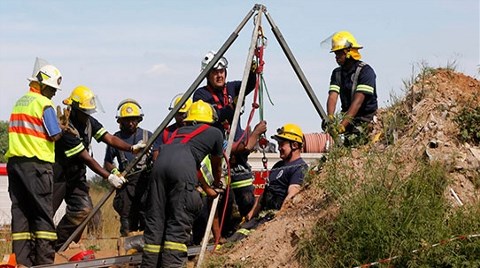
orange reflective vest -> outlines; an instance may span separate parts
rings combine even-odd
[[[54,162],[54,141],[49,137],[43,121],[43,113],[46,107],[53,107],[53,101],[31,89],[28,93],[19,99],[14,106],[13,111],[10,117],[8,132],[9,140],[9,148],[5,156],[7,158],[16,156],[21,157],[36,157],[41,160],[52,163]]]

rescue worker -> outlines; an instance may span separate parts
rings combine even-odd
[[[249,212],[253,207],[255,200],[254,192],[255,188],[253,184],[253,175],[251,167],[248,163],[248,156],[257,143],[261,135],[267,131],[266,121],[260,121],[254,128],[252,132],[246,135],[243,135],[243,131],[237,134],[236,135],[235,143],[233,145],[230,160],[231,178],[231,182],[230,186],[233,191],[236,203],[241,217],[246,217]]]
[[[175,121],[176,122],[166,127],[162,132],[159,139],[157,141],[158,146],[165,144],[173,132],[184,125],[183,121],[187,114],[187,112],[192,104],[192,101],[189,97],[185,103],[174,116]],[[181,99],[183,94],[177,94],[173,99],[169,107],[169,110],[171,110],[179,103]]]
[[[207,74],[207,85],[196,90],[193,96],[193,101],[202,100],[213,105],[218,115],[218,119],[215,123],[214,126],[220,129],[222,132],[229,131],[234,116],[235,106],[239,94],[242,81],[226,81],[227,74],[228,62],[226,58],[222,57]],[[252,64],[252,69],[247,82],[245,96],[254,90],[256,82],[255,64]],[[201,63],[202,72],[215,56],[216,52],[210,50],[205,56]],[[237,126],[237,132],[240,125],[240,120]]]
[[[55,254],[54,247],[57,237],[53,220],[54,212],[52,206],[53,165],[55,158],[55,141],[61,137],[62,130],[57,120],[53,103],[51,99],[61,87],[62,75],[56,67],[45,62],[37,58],[32,77],[28,78],[30,87],[29,91],[17,101],[10,116],[8,132],[8,149],[6,153],[8,178],[12,218],[11,226],[12,238],[12,250],[20,267],[48,264],[53,264]]]
[[[131,232],[143,230],[145,225],[144,216],[144,204],[142,204],[142,198],[145,193],[148,181],[148,178],[153,161],[154,156],[159,151],[151,149],[140,159],[138,163],[130,172],[127,183],[117,190],[113,203],[113,207],[120,217],[120,232],[121,236],[126,236]],[[116,118],[120,128],[114,135],[129,144],[135,144],[140,141],[148,141],[153,134],[149,131],[141,128],[138,125],[143,119],[144,114],[140,105],[135,99],[125,99],[118,104]],[[104,161],[104,166],[106,170],[114,174],[117,174],[124,170],[127,166],[135,157],[131,152],[127,152],[114,148],[113,146],[107,145]],[[117,160],[118,168],[114,164],[115,159]],[[150,148],[156,148],[155,145]]]
[[[281,160],[274,164],[270,172],[267,184],[262,194],[256,202],[247,216],[247,222],[243,224],[238,231],[227,240],[231,242],[237,241],[247,236],[251,229],[255,228],[261,224],[272,219],[275,213],[285,207],[285,204],[291,201],[295,195],[299,193],[308,166],[301,156],[301,152],[303,144],[303,133],[300,127],[295,124],[288,123],[277,130],[277,134],[270,138],[277,140]]]
[[[341,31],[333,34],[331,41],[331,52],[335,53],[335,59],[339,66],[333,70],[330,81],[329,94],[327,101],[327,113],[329,117],[329,132],[334,131],[333,136],[340,134],[345,133],[345,144],[350,145],[353,140],[365,139],[368,129],[368,124],[372,122],[378,108],[376,85],[376,75],[372,67],[361,60],[361,55],[359,51],[363,46],[359,44],[351,33],[346,31]],[[332,124],[335,118],[335,112],[338,96],[340,96],[342,117],[340,122],[335,126]],[[324,131],[327,127],[326,121],[322,124]]]
[[[81,85],[73,89],[70,96],[62,102],[71,109],[69,121],[68,123],[77,130],[76,135],[63,135],[61,139],[57,142],[56,151],[56,163],[54,167],[55,180],[53,201],[55,211],[59,207],[63,199],[66,201],[66,213],[57,226],[57,231],[58,239],[56,245],[57,252],[70,236],[88,215],[93,207],[92,201],[89,192],[89,186],[86,176],[86,168],[87,166],[98,175],[105,179],[115,188],[120,188],[127,180],[120,174],[113,174],[104,169],[90,154],[91,139],[93,138],[98,142],[103,142],[118,149],[136,154],[147,145],[141,141],[134,145],[129,144],[119,138],[108,133],[101,123],[91,116],[96,110],[96,102],[94,94],[88,87]],[[75,243],[79,241],[81,234],[74,238]]]
[[[184,121],[186,125],[177,129],[160,149],[158,158],[155,162],[150,182],[150,191],[148,197],[146,219],[146,227],[144,233],[145,243],[141,267],[185,267],[187,259],[187,244],[189,240],[193,221],[203,207],[200,193],[195,189],[199,179],[205,193],[212,198],[217,197],[217,192],[207,184],[203,177],[196,178],[202,160],[209,154],[211,155],[212,171],[214,179],[213,186],[221,188],[221,175],[222,169],[221,164],[223,136],[220,130],[209,125],[216,121],[215,111],[211,105],[202,101],[197,101],[192,104]]]

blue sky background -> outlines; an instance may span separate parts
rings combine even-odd
[[[289,45],[321,103],[325,107],[330,74],[336,64],[333,55],[319,43],[336,31],[349,30],[365,48],[361,51],[363,59],[376,70],[379,102],[382,107],[388,106],[391,95],[402,96],[403,80],[408,79],[423,61],[433,68],[455,63],[458,71],[477,78],[479,74],[479,0],[414,0],[392,1],[371,0],[359,1],[231,1],[59,1],[45,0],[41,1],[1,0],[0,5],[0,120],[7,120],[15,101],[28,90],[27,77],[31,76],[36,56],[43,58],[59,68],[63,75],[63,89],[52,100],[59,105],[75,86],[82,84],[90,87],[101,99],[106,112],[93,115],[112,133],[119,129],[115,120],[116,105],[124,98],[135,98],[141,103],[146,117],[140,126],[154,131],[168,113],[168,107],[173,96],[186,90],[199,75],[200,61],[208,50],[218,50],[256,3],[264,4]],[[274,106],[265,103],[265,116],[269,126],[268,136],[272,134],[276,128],[287,122],[297,123],[308,133],[321,131],[321,122],[274,36],[265,17],[262,24],[269,42],[265,54],[265,78]],[[238,80],[242,77],[253,28],[253,19],[241,30],[240,35],[225,55],[230,62],[227,80]],[[104,144],[94,146],[95,158],[103,162]]]

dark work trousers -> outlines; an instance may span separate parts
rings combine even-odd
[[[203,239],[206,229],[211,209],[212,200],[205,196],[202,196],[203,207],[200,213],[196,218],[193,225],[191,244],[196,245],[200,245]],[[234,224],[232,220],[232,208],[234,200],[234,195],[231,189],[228,198],[227,207],[225,208],[226,194],[226,192],[219,197],[220,198],[217,207],[220,223],[221,225],[222,216],[225,209],[225,215],[223,222],[221,236],[225,237],[229,236],[234,230]]]
[[[143,201],[148,181],[148,171],[143,171],[127,177],[128,183],[124,184],[121,189],[117,189],[115,197],[113,201],[113,207],[120,217],[120,232],[121,236],[127,236],[129,232],[143,230],[145,225],[144,212],[145,205]]]
[[[244,218],[250,211],[252,209],[255,202],[254,189],[256,188],[252,185],[248,185],[250,186],[241,187],[233,189],[234,194],[236,203],[240,214]]]
[[[62,246],[70,236],[88,215],[94,207],[89,192],[89,186],[86,177],[86,166],[83,164],[73,164],[66,166],[55,164],[54,167],[54,174],[55,172],[53,203],[55,212],[63,201],[61,200],[65,200],[66,206],[66,213],[57,226],[57,231],[58,239],[55,248],[57,250],[61,248]],[[72,240],[76,242],[80,240],[83,230]]]
[[[173,144],[163,148],[155,163],[150,180],[150,189],[147,203],[146,220],[146,224],[144,234],[145,244],[141,267],[185,267],[187,259],[187,243],[189,240],[193,222],[201,210],[202,206],[202,202],[200,194],[195,187],[197,183],[197,175],[196,164],[188,145],[184,144]]]
[[[12,203],[11,211],[12,215],[11,230],[12,228],[12,247],[16,257],[17,263],[29,266],[47,264],[53,264],[55,254],[54,247],[56,238],[55,229],[53,221],[52,194],[53,188],[53,171],[52,164],[33,158],[13,157],[8,160],[7,167],[10,199]]]

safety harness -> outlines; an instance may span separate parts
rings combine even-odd
[[[358,85],[358,79],[361,71],[363,67],[367,66],[368,64],[362,61],[361,61],[356,68],[354,75],[353,80],[351,91],[351,99],[353,102],[353,97],[355,93],[357,85]],[[342,85],[341,80],[341,67],[337,67],[336,78],[337,81],[340,86]]]
[[[144,155],[144,156],[139,162],[136,167],[136,170],[134,171],[139,171],[143,170],[147,167],[147,163],[146,158],[147,160],[147,155]],[[126,157],[125,152],[119,150],[119,158],[123,166],[124,167],[126,167],[128,165],[129,161]],[[142,139],[143,141],[147,141],[148,139],[148,131],[144,129],[143,128]]]
[[[208,124],[202,124],[202,125],[193,131],[189,133],[184,133],[178,134],[178,127],[167,140],[165,143],[166,144],[171,144],[177,138],[184,138],[179,142],[182,144],[184,144],[191,140],[194,137],[198,135],[203,132],[210,127]]]

